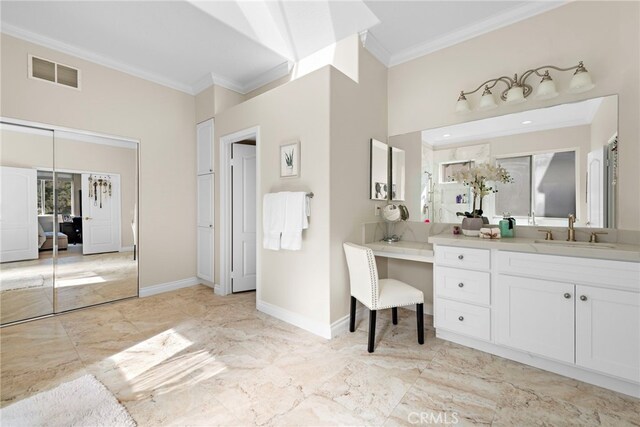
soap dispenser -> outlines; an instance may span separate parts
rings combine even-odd
[[[499,221],[499,226],[501,237],[515,237],[515,219],[511,217],[509,212],[505,212],[503,215],[503,219]]]

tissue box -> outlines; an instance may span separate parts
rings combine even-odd
[[[499,228],[481,228],[480,231],[479,237],[483,239],[497,239],[501,238],[501,236]]]

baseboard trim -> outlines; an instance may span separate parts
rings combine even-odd
[[[124,246],[120,248],[120,252],[133,252],[134,250],[134,246]]]
[[[257,300],[256,305],[258,310],[264,313],[312,333],[326,339],[332,339],[332,325],[326,324],[310,319],[306,317],[261,300]]]
[[[224,292],[222,287],[218,284],[214,284],[213,288],[214,290],[214,294],[218,295],[219,296],[224,296],[226,295]]]
[[[200,279],[195,277],[188,278],[176,281],[163,283],[146,287],[140,288],[139,295],[141,297],[146,297],[162,293],[180,289],[197,285],[201,283]]]

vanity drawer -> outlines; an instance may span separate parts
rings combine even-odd
[[[435,273],[435,284],[436,296],[454,299],[461,301],[487,305],[490,305],[490,273],[486,272],[466,270],[440,266],[436,266]]]
[[[435,328],[440,328],[469,336],[475,338],[488,341],[490,340],[490,309],[486,307],[481,307],[440,298],[436,299]]]
[[[447,246],[442,246],[438,245],[435,249],[435,259],[437,264],[462,268],[488,270],[490,269],[490,251],[487,249],[481,249]]]

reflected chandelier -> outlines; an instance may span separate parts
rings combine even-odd
[[[488,80],[481,84],[473,91],[461,91],[455,109],[457,113],[471,112],[471,108],[466,96],[474,93],[485,87],[479,105],[479,110],[487,110],[498,107],[496,101],[491,91],[500,81],[508,87],[500,94],[500,98],[507,104],[516,104],[524,102],[533,90],[532,86],[526,83],[527,78],[534,74],[542,78],[536,92],[535,98],[541,100],[550,99],[559,95],[555,85],[549,73],[549,69],[560,71],[566,71],[575,70],[568,91],[572,93],[579,93],[587,91],[594,87],[591,77],[581,61],[576,66],[565,68],[549,65],[539,67],[525,71],[519,78],[516,73],[513,78],[504,76]]]

